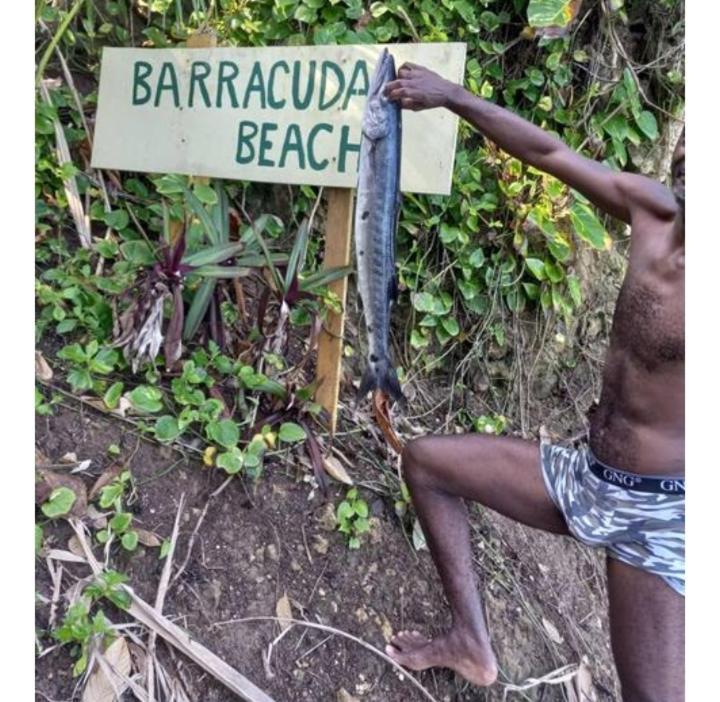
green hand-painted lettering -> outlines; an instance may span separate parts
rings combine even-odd
[[[168,90],[172,91],[173,104],[176,108],[180,107],[180,101],[177,77],[174,65],[170,62],[163,62],[159,75],[154,104],[155,107],[159,107],[163,91]]]
[[[137,61],[134,63],[133,76],[133,90],[132,105],[141,105],[146,104],[150,100],[152,93],[150,86],[146,80],[151,74],[153,69],[151,64],[144,61]],[[139,94],[139,87],[144,91],[142,95]]]
[[[344,125],[341,130],[341,134],[338,161],[338,170],[341,174],[346,172],[346,166],[347,154],[351,152],[360,153],[360,143],[350,143],[349,138],[350,126]],[[357,168],[356,164],[355,171]]]
[[[258,127],[256,123],[251,121],[241,121],[239,125],[238,134],[238,141],[236,155],[236,162],[242,165],[252,162],[255,157],[255,149],[252,141],[258,132]]]
[[[273,109],[281,109],[285,106],[287,102],[285,98],[277,99],[274,92],[275,88],[276,72],[281,68],[288,76],[290,73],[290,69],[287,63],[283,59],[273,64],[270,70],[268,85],[268,104]]]
[[[246,90],[243,102],[243,109],[247,109],[252,93],[257,92],[259,95],[260,105],[264,110],[266,107],[266,102],[265,85],[262,72],[262,68],[260,62],[256,61],[253,66]]]
[[[229,61],[220,61],[219,66],[219,71],[216,96],[216,107],[223,108],[223,86],[225,86],[229,96],[231,106],[236,109],[239,105],[233,81],[239,76],[239,69],[236,63]],[[226,69],[230,70],[226,74]]]
[[[293,65],[292,96],[293,102],[295,109],[302,110],[306,109],[309,105],[313,95],[315,77],[316,61],[311,59],[308,66],[308,73],[304,97],[300,98],[300,82],[302,61],[295,61]]]
[[[267,137],[268,132],[275,131],[278,129],[278,125],[274,123],[269,123],[267,122],[262,124],[260,135],[260,141],[258,153],[258,166],[271,167],[275,166],[275,162],[265,157],[267,151],[272,149],[273,143]]]
[[[297,155],[298,167],[305,170],[305,157],[302,140],[301,130],[299,125],[295,123],[291,123],[287,129],[278,165],[281,169],[285,167],[287,157],[289,153],[294,151]]]
[[[366,63],[363,59],[356,62],[351,78],[349,83],[343,106],[343,111],[347,109],[349,101],[353,95],[363,96],[367,95],[369,87],[369,78]]]
[[[205,81],[211,72],[211,67],[209,63],[201,61],[194,61],[191,67],[190,86],[188,102],[189,107],[194,107],[194,100],[196,83],[199,87],[205,107],[211,107],[211,103],[209,94],[205,84]]]
[[[328,158],[318,162],[315,157],[315,140],[317,136],[321,131],[325,131],[331,134],[333,131],[333,125],[328,123],[317,123],[310,131],[308,137],[307,155],[310,168],[316,171],[320,171],[325,170],[329,162]]]
[[[342,95],[345,85],[344,75],[341,69],[335,62],[329,61],[323,61],[321,68],[321,81],[320,86],[319,109],[324,110],[328,109],[338,101]],[[335,75],[337,79],[337,87],[336,92],[329,100],[325,101],[326,95],[328,75],[328,71],[332,71]]]

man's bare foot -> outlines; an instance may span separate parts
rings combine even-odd
[[[479,686],[488,686],[495,682],[497,675],[497,663],[489,642],[452,628],[445,636],[434,639],[429,639],[416,632],[403,631],[397,634],[386,648],[387,654],[400,664],[412,670],[419,671],[431,667],[445,667],[450,668],[472,683]]]

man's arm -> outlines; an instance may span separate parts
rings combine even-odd
[[[510,111],[477,97],[459,85],[453,84],[428,69],[412,64],[404,64],[399,70],[397,80],[388,84],[386,91],[388,98],[396,100],[406,109],[419,110],[437,107],[446,107],[467,121],[507,153],[536,168],[552,175],[584,195],[603,211],[630,224],[634,210],[641,209],[663,219],[672,219],[678,209],[670,190],[650,179],[642,176],[614,171],[594,160],[584,157],[570,149],[563,142]]]

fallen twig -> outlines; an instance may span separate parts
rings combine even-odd
[[[171,536],[169,548],[159,582],[155,603],[155,608],[158,613],[162,614],[165,596],[168,588],[173,557],[179,531],[179,525],[185,502],[185,493],[181,493],[175,520]],[[157,632],[153,629],[148,637],[147,657],[146,678],[148,697],[148,702],[154,702],[155,696],[155,671],[154,667]]]

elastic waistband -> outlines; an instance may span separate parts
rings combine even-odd
[[[685,477],[659,476],[652,476],[627,472],[606,465],[599,461],[588,447],[587,451],[588,465],[591,472],[597,477],[605,482],[630,490],[649,493],[685,496]]]

